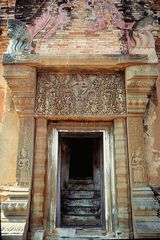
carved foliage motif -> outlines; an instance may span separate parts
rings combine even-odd
[[[111,75],[103,74],[69,74],[71,75],[63,74],[52,74],[40,73],[38,79],[37,89],[36,104],[36,108],[35,110],[36,114],[44,115],[61,116],[94,116],[98,115],[102,116],[106,115],[125,114],[126,112],[125,88],[124,83],[124,79],[123,75],[119,74]]]

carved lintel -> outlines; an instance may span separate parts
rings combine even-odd
[[[126,112],[125,87],[124,84],[123,74],[81,74],[66,74],[44,73],[40,73],[38,78],[37,89],[36,104],[35,111],[37,115],[60,116],[93,116],[120,115],[124,115]]]

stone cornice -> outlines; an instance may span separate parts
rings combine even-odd
[[[50,69],[57,71],[55,70],[67,71],[71,69],[76,70],[78,69],[83,70],[83,69],[88,70],[97,70],[95,69],[102,70],[107,70],[105,69],[114,70],[124,70],[126,67],[136,65],[143,64],[147,64],[148,60],[147,55],[129,55],[115,54],[111,55],[89,54],[81,54],[59,55],[47,55],[33,54],[11,57],[10,54],[4,54],[3,57],[3,63],[4,65],[17,64],[23,64],[34,67],[39,68],[52,68]]]
[[[12,92],[12,97],[15,107],[15,109],[19,114],[24,115],[33,115],[34,111],[34,106],[35,90],[36,70],[33,68],[28,66],[14,65],[14,67],[10,65],[8,65],[4,67],[4,73],[3,75],[6,80],[8,85],[10,88]]]

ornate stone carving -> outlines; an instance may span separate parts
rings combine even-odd
[[[18,198],[17,202],[7,201],[2,203],[2,209],[4,212],[5,216],[8,216],[13,215],[14,212],[14,215],[25,215],[27,210],[27,205],[28,207],[27,200],[26,202],[24,201],[19,201],[19,200]]]
[[[145,182],[145,176],[144,172],[145,170],[143,161],[144,157],[142,152],[141,151],[140,146],[139,148],[135,150],[136,151],[132,153],[132,158],[131,162],[132,166],[132,172],[133,180],[134,184],[141,184]]]
[[[153,153],[152,159],[154,163],[155,161],[156,163],[160,162],[160,151],[155,149],[152,149]]]
[[[135,117],[128,119],[128,127],[129,141],[130,147],[129,145],[130,150],[130,154],[132,174],[131,173],[133,185],[136,186],[140,186],[145,185],[146,181],[146,173],[145,169],[146,169],[144,158],[144,145],[143,126],[142,119],[140,118],[133,118]]]
[[[18,151],[17,166],[17,183],[21,186],[29,186],[31,173],[32,165],[32,159],[33,141],[34,127],[33,122],[34,120],[30,118],[21,118],[20,116],[20,122],[19,141]]]
[[[128,31],[127,33],[129,52],[131,54],[147,54],[150,60],[151,60],[154,62],[158,62],[158,58],[156,54],[155,47],[155,45],[154,32],[158,30],[158,29],[154,20],[152,17],[153,16],[147,16],[134,24],[132,31]]]
[[[39,18],[35,18],[35,21],[31,24],[28,25],[27,28],[31,38],[33,40],[36,35],[45,28],[45,33],[44,38],[46,39],[50,38],[52,34],[54,34],[57,30],[59,28],[67,25],[70,20],[70,12],[71,12],[73,8],[73,4],[74,0],[64,1],[57,1],[48,4],[46,11],[43,11]],[[56,10],[57,13],[55,15],[55,8],[57,11]]]
[[[21,22],[20,20],[14,19],[9,19],[8,22],[8,35],[11,40],[10,39],[10,43],[8,47],[7,52],[12,55],[26,54],[30,53],[31,46],[31,42],[29,34],[26,26],[25,23]]]
[[[23,235],[24,230],[25,226],[25,222],[17,222],[19,223],[11,222],[5,222],[7,223],[2,223],[2,227],[1,229],[2,233],[2,237],[3,239],[3,235],[9,234],[7,235],[11,234],[15,235],[16,234],[20,235],[21,234]]]
[[[34,96],[31,95],[29,98],[29,96],[25,96],[21,97],[13,96],[13,101],[15,106],[15,110],[19,113],[23,113],[24,111],[24,115],[26,113],[31,113],[33,111],[34,107]]]
[[[95,32],[95,31],[107,29],[109,24],[113,24],[114,25],[120,29],[124,30],[127,29],[132,29],[132,27],[134,23],[125,23],[124,18],[122,14],[115,5],[115,4],[107,2],[108,1],[98,1],[88,0],[88,7],[91,11],[92,15],[92,19],[91,19],[93,23],[89,29],[87,30],[90,32]]]
[[[18,65],[14,65],[14,72],[13,70],[13,66],[11,65],[6,65],[4,71],[4,77],[6,80],[8,85],[12,91],[12,98],[14,103],[15,109],[19,114],[33,114],[34,109],[35,89],[36,73],[34,68],[26,66]]]
[[[124,78],[122,74],[91,74],[66,74],[40,73],[38,77],[37,89],[36,104],[35,112],[40,115],[61,116],[97,116],[114,115],[122,115],[126,113],[126,108],[125,91]]]
[[[39,18],[37,19],[36,17],[36,20],[31,24],[27,26],[27,28],[29,32],[31,39],[33,40],[36,35],[45,27],[50,20],[51,18],[51,13],[53,6],[54,5],[50,5],[47,7],[47,11],[43,12]]]
[[[26,148],[22,148],[19,158],[17,166],[18,167],[19,175],[20,184],[23,185],[29,184],[28,183],[30,179],[30,159],[28,158],[28,154],[26,150],[24,149]]]

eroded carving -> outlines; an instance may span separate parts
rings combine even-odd
[[[27,185],[30,179],[30,159],[28,158],[28,154],[26,150],[24,149],[26,148],[22,148],[19,159],[18,164],[19,176],[20,184],[23,185]]]
[[[154,32],[158,30],[158,28],[156,24],[154,18],[153,20],[152,16],[147,16],[134,24],[133,27],[132,31],[128,31],[127,33],[128,43],[129,53],[132,54],[136,54],[141,53],[145,54],[146,52],[150,58],[152,60],[156,62],[158,60],[155,49],[155,45]]]
[[[157,117],[156,106],[156,102],[153,101],[155,97],[154,94],[155,94],[155,90],[152,90],[151,95],[151,97],[149,101],[148,107],[145,114],[144,121],[144,130],[145,150],[145,157],[147,162],[148,172],[148,181],[150,185],[159,185],[160,183],[160,156],[159,145],[157,145],[154,136],[155,126],[157,126],[158,121]],[[158,127],[157,130],[155,131],[158,131]],[[157,101],[156,98],[155,101]]]
[[[45,33],[44,38],[46,39],[50,38],[52,34],[54,34],[57,30],[57,29],[67,25],[71,20],[71,15],[70,13],[73,9],[73,4],[74,0],[65,1],[65,0],[60,1],[56,0],[55,2],[49,3],[46,9],[46,11],[43,11],[39,18],[35,18],[35,19],[33,23],[28,25],[27,28],[31,38],[33,40],[38,33],[44,29],[45,29]],[[54,13],[55,11],[55,9],[57,9],[56,14]]]
[[[140,186],[145,185],[146,181],[146,166],[144,158],[144,145],[143,130],[143,126],[142,119],[140,118],[132,118],[128,120],[128,127],[129,137],[129,141],[130,147],[129,145],[130,151],[131,166],[132,172],[132,181],[134,186]]]
[[[90,32],[94,32],[98,30],[108,29],[108,24],[112,24],[119,28],[120,29],[132,29],[132,27],[134,23],[125,23],[124,18],[122,14],[114,4],[106,1],[98,1],[88,0],[88,9],[90,9],[92,14],[92,18],[90,19],[94,22],[88,30]]]
[[[35,110],[36,114],[44,115],[61,116],[100,116],[122,114],[126,114],[126,108],[125,91],[124,78],[122,74],[106,75],[108,74],[91,74],[93,75],[85,74],[69,74],[71,75],[64,74],[40,73],[38,79],[37,89],[36,106]]]
[[[10,39],[10,43],[8,47],[7,52],[8,53],[12,55],[26,54],[30,53],[31,45],[31,40],[26,26],[25,23],[21,22],[20,20],[14,19],[9,19],[8,22],[8,35]]]
[[[132,167],[132,172],[133,180],[134,184],[141,184],[145,182],[144,167],[143,159],[144,159],[143,153],[141,151],[140,146],[138,149],[137,148],[133,154],[132,152],[132,161],[131,159]]]
[[[33,151],[33,138],[34,128],[33,119],[27,118],[20,118],[20,123],[19,142],[18,149],[17,168],[17,183],[21,186],[29,186],[31,173],[32,161],[33,155],[32,157]]]

